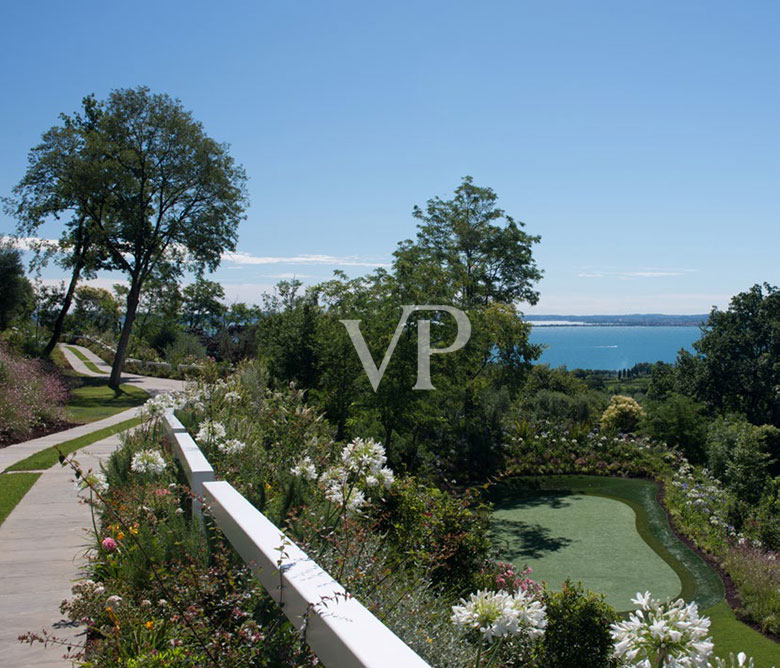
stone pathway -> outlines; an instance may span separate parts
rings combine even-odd
[[[89,540],[87,527],[91,527],[90,507],[79,502],[71,469],[56,465],[45,471],[0,527],[0,665],[12,668],[67,668],[71,663],[63,659],[64,650],[61,646],[23,645],[17,639],[19,635],[28,632],[40,633],[45,628],[51,635],[83,643],[82,629],[70,627],[58,612],[61,601],[69,596],[72,582],[78,578],[80,558]],[[0,449],[0,470],[40,450],[130,418],[138,410],[134,408],[102,420],[37,439]],[[80,449],[75,455],[84,470],[97,470],[101,461],[120,445],[119,436],[115,435]],[[182,381],[126,374],[121,381],[137,385],[151,394],[182,388]],[[65,357],[75,370],[86,375],[104,375],[92,372],[72,353],[64,347]],[[75,346],[99,368],[108,370],[108,365],[86,348]]]

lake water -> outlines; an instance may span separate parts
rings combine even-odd
[[[673,362],[682,347],[692,352],[692,343],[701,337],[699,327],[649,326],[538,326],[532,327],[530,342],[547,346],[538,362],[548,364],[552,367],[564,365],[571,369],[577,368],[611,370],[627,369],[641,362]]]

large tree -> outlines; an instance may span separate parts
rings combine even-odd
[[[84,99],[82,111],[62,118],[63,124],[45,133],[42,144],[31,151],[28,174],[47,174],[47,178],[24,179],[15,190],[17,211],[38,213],[28,216],[27,229],[33,229],[51,215],[59,216],[68,211],[77,220],[83,216],[91,238],[106,253],[100,267],[125,272],[129,285],[124,318],[109,383],[117,389],[144,281],[161,270],[161,264],[178,275],[185,269],[216,269],[223,251],[236,249],[237,227],[247,205],[244,170],[230,157],[227,146],[213,141],[180,102],[164,94],[153,94],[145,87],[113,91],[105,101],[99,101],[91,96]]]
[[[780,291],[765,282],[733,297],[727,311],[713,309],[703,327],[702,338],[693,344],[698,355],[681,352],[676,365],[681,385],[690,388],[713,409],[723,412],[738,412],[744,414],[754,425],[769,424],[780,426]]]

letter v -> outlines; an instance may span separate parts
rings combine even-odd
[[[379,368],[375,364],[360,329],[360,320],[339,320],[345,326],[374,391],[376,391],[396,346],[404,326],[410,314],[416,309],[416,305],[403,305],[401,317]]]

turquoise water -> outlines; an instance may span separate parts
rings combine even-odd
[[[645,326],[535,326],[530,336],[531,343],[546,344],[547,348],[538,362],[548,364],[553,367],[564,365],[571,369],[579,368],[588,369],[617,370],[629,368],[639,362],[673,362],[682,347],[692,352],[692,343],[701,337],[699,327]]]

